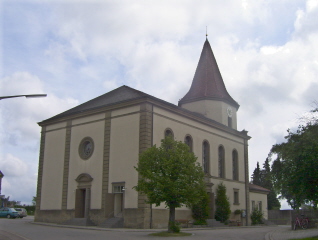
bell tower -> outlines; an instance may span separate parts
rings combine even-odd
[[[201,54],[191,86],[188,92],[178,103],[179,106],[188,110],[194,112],[204,115],[204,116],[234,129],[237,129],[237,112],[239,105],[229,94],[227,91],[215,58],[208,40],[206,38]]]

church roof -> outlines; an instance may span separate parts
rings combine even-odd
[[[235,134],[239,134],[241,136],[250,138],[245,130],[239,132],[204,116],[198,113],[193,112],[183,108],[179,107],[174,104],[165,101],[130,87],[124,85],[117,88],[100,96],[86,102],[68,110],[43,121],[38,123],[41,126],[65,119],[70,118],[77,117],[82,114],[103,111],[102,108],[107,107],[118,106],[118,104],[124,104],[126,103],[131,104],[131,102],[142,100],[141,101],[147,100],[154,101],[159,104],[162,104],[167,107],[173,109],[173,111],[181,111],[189,116],[206,121],[213,124],[217,127],[224,129],[225,128]]]
[[[66,111],[51,118],[44,121],[65,117],[70,115],[79,113],[91,110],[118,103],[140,98],[147,97],[152,97],[152,96],[145,93],[129,87],[124,85],[93,99],[86,102]]]
[[[199,61],[192,83],[191,87],[187,94],[179,101],[179,106],[184,103],[192,102],[207,99],[224,101],[237,108],[239,108],[239,104],[231,97],[227,91],[215,58],[208,40],[206,38],[201,54]]]

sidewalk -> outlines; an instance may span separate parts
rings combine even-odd
[[[266,234],[265,239],[266,240],[283,240],[296,239],[308,237],[313,237],[318,236],[318,228],[314,228],[305,230],[291,230],[291,226],[287,226],[283,225],[285,226],[277,226],[279,227],[275,230]]]
[[[265,240],[284,240],[297,239],[301,238],[318,236],[318,228],[303,230],[291,230],[291,227],[286,225],[279,225],[281,226],[276,226],[273,230],[268,232],[265,236]],[[126,232],[156,232],[163,231],[163,229],[141,229],[119,228],[102,228],[94,226],[85,226],[63,225],[51,223],[33,222],[32,220],[31,224],[50,226],[66,228],[86,229],[89,230],[107,231]],[[184,228],[181,230],[187,232],[214,229],[212,230],[220,229],[233,229],[236,227],[223,227],[217,228]],[[258,228],[251,226],[243,226],[238,228],[243,228],[247,229]]]

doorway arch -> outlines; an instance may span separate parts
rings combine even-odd
[[[90,175],[86,173],[82,173],[75,179],[77,183],[77,187],[75,195],[75,218],[87,218],[90,206],[91,193],[91,186],[93,179]]]

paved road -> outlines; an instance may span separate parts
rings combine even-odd
[[[0,219],[0,240],[76,240],[126,240],[145,239],[158,240],[163,238],[150,236],[149,233],[163,230],[149,230],[127,229],[103,229],[92,227],[84,227],[80,228],[76,227],[63,227],[52,224],[50,225],[34,224],[32,217],[20,219]],[[290,239],[289,237],[299,233],[309,233],[309,230],[303,231],[292,231],[286,226],[272,227],[246,227],[215,229],[182,229],[185,231],[192,233],[192,236],[186,237],[175,237],[174,240],[182,239],[197,240],[242,240],[285,240]],[[315,235],[315,232],[311,232],[311,236]],[[314,229],[317,233],[318,236],[318,229]]]
[[[313,229],[301,230],[296,230],[295,232],[293,229],[292,231],[290,226],[279,226],[274,230],[270,232],[266,235],[266,240],[284,240],[297,239],[301,238],[318,236],[318,228]]]

